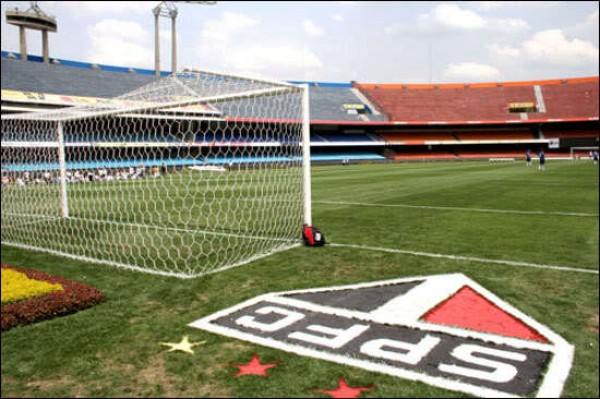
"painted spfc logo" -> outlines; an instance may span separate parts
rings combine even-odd
[[[397,279],[353,285],[273,293],[260,296],[193,322],[189,326],[298,354],[388,374],[482,397],[559,397],[572,366],[574,347],[555,333],[505,302],[461,273]]]

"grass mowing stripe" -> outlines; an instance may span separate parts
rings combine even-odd
[[[403,204],[385,204],[365,203],[334,201],[314,201],[313,203],[319,204],[334,205],[366,206],[371,207],[389,207],[406,208],[425,209],[449,211],[481,212],[486,213],[516,214],[521,215],[538,215],[561,216],[592,217],[598,217],[598,214],[594,214],[575,212],[557,212],[535,211],[512,210],[502,209],[494,209],[474,208],[462,207],[440,206],[411,205]]]
[[[104,220],[73,217],[69,219],[78,220],[84,222],[111,224],[130,227],[146,229],[180,232],[192,234],[209,235],[229,237],[247,239],[281,241],[290,243],[291,239],[253,235],[230,232],[221,232],[213,230],[206,230],[182,228],[171,227],[167,227],[137,223],[131,223],[118,221]]]

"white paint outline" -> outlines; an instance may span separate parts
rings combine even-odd
[[[532,341],[443,326],[437,326],[417,320],[404,321],[400,324],[397,319],[391,323],[430,331],[438,331],[457,336],[477,338],[509,345],[518,348],[529,348],[548,352],[552,354],[541,384],[535,393],[536,397],[560,397],[571,369],[574,357],[574,347],[553,331],[512,306],[461,273],[413,277],[339,286],[278,292],[259,296],[192,322],[188,326],[300,355],[357,367],[371,371],[378,372],[428,384],[434,386],[484,397],[519,397],[499,391],[461,382],[447,378],[431,376],[382,364],[357,359],[290,344],[212,324],[211,322],[226,315],[239,311],[262,301],[266,301],[289,305],[297,308],[356,318],[360,320],[375,321],[369,313],[352,311],[309,303],[296,299],[283,297],[284,295],[333,291],[390,285],[434,278],[438,279],[449,278],[454,280],[450,285],[457,287],[461,281],[501,309],[520,320],[549,340],[548,344]],[[445,294],[449,296],[455,293],[450,287]],[[410,318],[416,317],[414,312]]]
[[[223,327],[217,327],[213,325],[198,321],[188,325],[191,327],[199,328],[213,333],[229,337],[246,341],[268,347],[303,356],[356,367],[369,371],[377,372],[399,377],[409,380],[423,382],[429,385],[435,386],[453,391],[460,391],[477,396],[493,398],[513,398],[519,396],[507,395],[506,393],[463,383],[442,378],[429,376],[418,373],[396,368],[382,364],[378,364],[334,354],[327,353],[308,348],[285,343],[269,338],[265,338],[259,337]]]

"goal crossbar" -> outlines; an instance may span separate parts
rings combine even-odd
[[[121,108],[116,107],[106,110],[107,106],[101,108],[91,106],[75,107],[52,112],[2,115],[1,120],[15,120],[46,121],[65,122],[117,115],[128,113],[132,116],[137,116],[130,114],[136,112],[149,112],[184,106],[231,101],[249,98],[283,94],[287,92],[296,91],[300,91],[297,87],[294,89],[287,87],[283,88],[256,89],[244,92],[231,94],[196,98],[185,100],[180,100],[157,104],[147,104],[136,106],[132,106]]]
[[[582,146],[578,147],[570,147],[570,157],[573,158],[576,151],[597,151],[599,150],[599,146]]]

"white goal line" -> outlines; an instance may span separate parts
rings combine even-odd
[[[497,264],[522,267],[529,267],[545,269],[594,274],[598,275],[599,271],[595,270],[578,268],[566,266],[547,265],[534,263],[482,258],[447,254],[441,254],[406,250],[391,248],[367,246],[356,244],[332,243],[326,244],[333,247],[341,247],[380,252],[403,254],[418,256],[468,261],[473,262]]]

